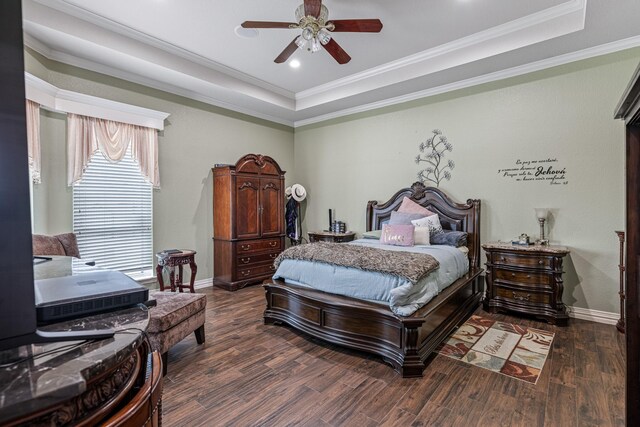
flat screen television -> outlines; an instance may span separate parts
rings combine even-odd
[[[34,298],[31,228],[28,161],[25,108],[24,69],[21,5],[19,0],[0,1],[0,236],[0,276],[2,280],[0,295],[0,348],[12,347],[12,343],[21,341],[36,331],[36,316]]]
[[[33,269],[28,160],[24,75],[24,57],[21,0],[1,0],[0,5],[0,276],[3,280],[0,284],[0,350],[16,347],[20,345],[38,342],[61,341],[103,338],[114,335],[112,330],[56,333],[46,333],[37,330]]]

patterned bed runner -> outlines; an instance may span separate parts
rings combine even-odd
[[[376,272],[398,276],[406,279],[414,284],[431,272],[439,267],[439,262],[430,255],[421,253],[388,251],[381,249],[348,244],[323,242],[315,242],[291,247],[280,254],[274,262],[276,269],[284,259],[312,261]]]

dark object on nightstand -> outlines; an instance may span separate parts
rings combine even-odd
[[[518,246],[510,243],[492,242],[482,245],[487,257],[485,280],[487,287],[484,303],[484,310],[494,312],[506,310],[531,315],[545,320],[550,323],[565,326],[568,320],[566,307],[562,301],[563,286],[562,271],[563,258],[570,252],[567,247],[550,245]]]
[[[233,166],[217,167],[213,169],[214,249],[214,285],[233,292],[251,283],[260,283],[274,274],[273,260],[283,251],[285,234],[284,203],[284,173],[273,158],[249,153],[243,157]]]
[[[160,291],[164,291],[163,268],[166,267],[169,269],[170,279],[170,290],[173,292],[178,291],[183,293],[183,289],[188,289],[191,293],[195,293],[194,284],[197,271],[197,266],[194,258],[197,251],[189,250],[177,250],[173,249],[157,253],[156,256],[158,261],[156,267],[157,279],[160,287]],[[183,265],[190,265],[191,272],[191,276],[189,285],[183,285]],[[176,265],[179,269],[178,276],[175,275],[175,269]]]
[[[353,241],[355,237],[355,232],[335,233],[333,232],[321,231],[308,232],[310,242],[316,242],[320,241],[340,243]]]

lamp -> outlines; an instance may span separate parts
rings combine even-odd
[[[535,208],[535,212],[540,226],[540,238],[536,243],[540,245],[548,245],[549,241],[545,239],[544,225],[546,220],[548,216],[549,210],[548,208]]]

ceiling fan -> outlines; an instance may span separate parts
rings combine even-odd
[[[297,23],[256,21],[245,21],[240,25],[244,28],[272,28],[301,29],[302,33],[296,37],[280,54],[273,62],[284,63],[298,48],[305,49],[313,53],[319,51],[322,47],[340,64],[348,63],[351,58],[332,37],[332,32],[380,32],[383,25],[379,19],[328,20],[328,9],[323,5],[321,0],[305,0],[296,10],[295,15]]]

